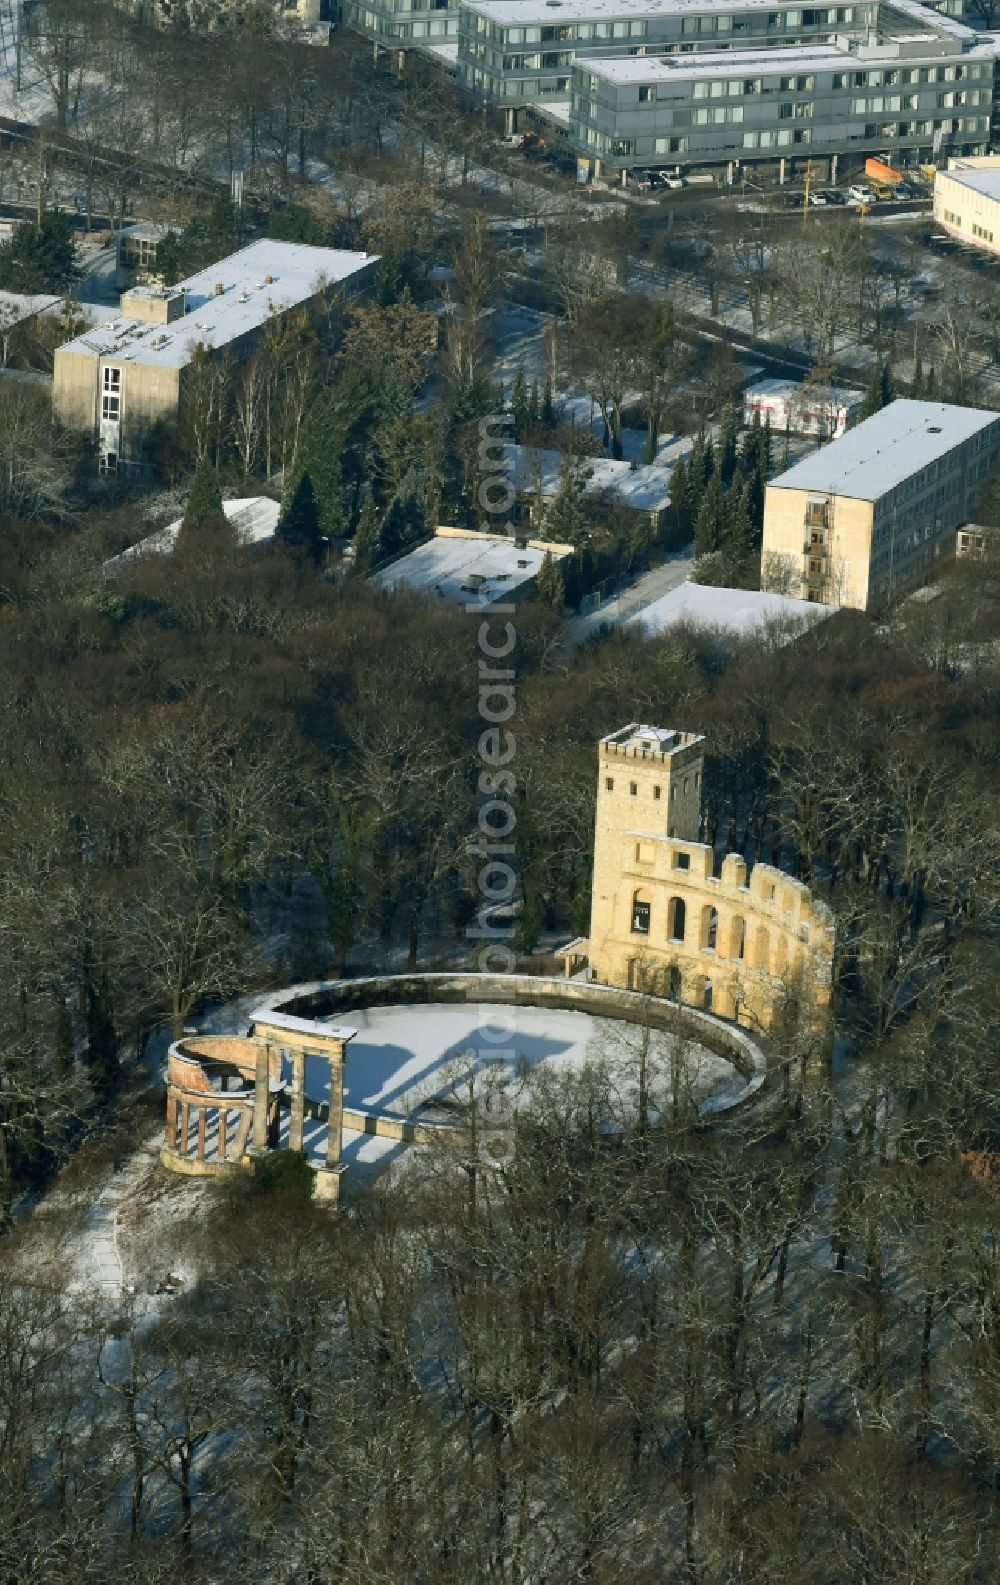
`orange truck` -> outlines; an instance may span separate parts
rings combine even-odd
[[[865,163],[865,176],[871,181],[888,186],[894,186],[903,180],[902,173],[883,162],[877,159],[869,157]]]

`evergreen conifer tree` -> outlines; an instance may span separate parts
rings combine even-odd
[[[519,365],[514,382],[511,407],[515,442],[523,443],[528,432],[529,412],[528,388],[523,366]]]
[[[540,416],[541,423],[545,428],[550,429],[555,426],[555,410],[552,377],[548,376],[545,381]]]
[[[326,541],[321,531],[319,515],[310,474],[306,471],[301,474],[289,504],[282,513],[277,530],[279,537],[287,543],[307,550],[318,563],[326,549]]]
[[[537,381],[532,381],[529,394],[527,419],[529,431],[534,431],[538,427],[540,415],[539,396]]]
[[[861,414],[862,418],[870,417],[884,408],[896,398],[889,364],[886,362],[881,365],[868,385]]]
[[[736,470],[738,458],[738,446],[739,420],[736,408],[729,404],[724,408],[719,439],[718,468],[722,483],[726,488],[730,485]]]
[[[736,583],[742,582],[749,572],[753,559],[755,535],[749,509],[749,486],[744,484],[730,492],[726,505],[726,517],[721,548],[725,556],[727,580]]]
[[[546,509],[542,526],[542,537],[549,541],[581,546],[589,535],[582,504],[582,489],[579,479],[570,466],[563,472],[557,492]]]
[[[286,510],[291,504],[303,474],[309,474],[321,535],[327,539],[339,538],[345,531],[347,526],[345,509],[341,455],[345,422],[350,422],[350,415],[345,413],[348,392],[336,387],[315,403],[305,417],[286,487],[285,498]]]
[[[378,556],[380,544],[380,531],[377,513],[373,497],[369,489],[365,496],[358,522],[354,540],[355,552],[354,568],[359,573],[366,573]]]
[[[175,546],[176,551],[182,555],[197,553],[211,556],[238,548],[238,534],[224,512],[218,475],[207,455],[199,464],[194,477]]]
[[[421,540],[429,532],[429,519],[422,477],[416,468],[411,467],[404,476],[395,496],[384,517],[381,536],[383,550],[388,554]]]
[[[547,552],[535,580],[535,596],[541,602],[550,606],[557,612],[562,610],[566,597],[565,582],[559,566],[552,557],[551,553]]]
[[[698,507],[694,535],[695,557],[701,557],[718,551],[722,548],[727,526],[727,499],[718,475],[714,475],[709,481],[703,493]]]
[[[682,541],[687,541],[692,535],[694,514],[691,487],[691,471],[688,463],[682,456],[675,465],[671,474],[669,486],[669,496],[678,538]]]

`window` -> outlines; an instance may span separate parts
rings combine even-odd
[[[607,777],[605,780],[605,790],[609,792],[613,791],[614,785],[614,781],[612,777]]]
[[[690,870],[690,854],[683,852],[675,852],[673,859],[673,868],[679,870]]]
[[[652,844],[644,842],[637,842],[635,848],[635,862],[644,865],[650,865],[654,863],[655,857],[655,853]]]
[[[686,905],[683,899],[675,897],[670,900],[668,906],[668,924],[667,931],[668,939],[682,942],[685,936],[686,922]]]
[[[661,798],[662,788],[658,785],[654,787],[654,801],[659,801]]]
[[[635,892],[632,903],[632,920],[631,925],[632,933],[645,935],[649,935],[650,925],[650,903],[639,894]]]
[[[630,782],[630,796],[637,796],[637,783],[633,782]]]
[[[120,421],[121,413],[121,376],[122,372],[120,368],[105,366],[103,370],[102,389],[102,419],[116,422]]]
[[[647,103],[653,98],[653,91],[651,87],[647,86],[640,86],[638,90],[638,97],[639,103]]]

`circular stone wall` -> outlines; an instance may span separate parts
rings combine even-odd
[[[746,1032],[697,1011],[638,994],[574,981],[517,976],[430,974],[316,983],[291,987],[268,998],[254,1013],[262,1019],[273,1013],[356,1028],[344,1065],[345,1119],[384,1119],[387,1124],[405,1119],[444,1123],[469,1099],[471,1084],[480,1097],[498,1092],[513,1105],[537,1073],[598,1073],[607,1095],[609,1119],[625,1121],[634,1110],[640,1063],[645,1047],[651,1106],[659,1111],[670,1101],[674,1079],[682,1086],[684,1101],[706,1117],[732,1109],[758,1090],[766,1074],[761,1048]],[[330,1092],[327,1061],[306,1059],[306,1095],[312,1106],[322,1106]]]

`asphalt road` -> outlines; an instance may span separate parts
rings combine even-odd
[[[574,617],[565,623],[562,633],[570,644],[579,644],[597,636],[604,627],[619,627],[638,611],[685,582],[689,576],[693,562],[692,555],[687,550],[675,553],[662,565],[644,574],[617,595],[586,615]]]

